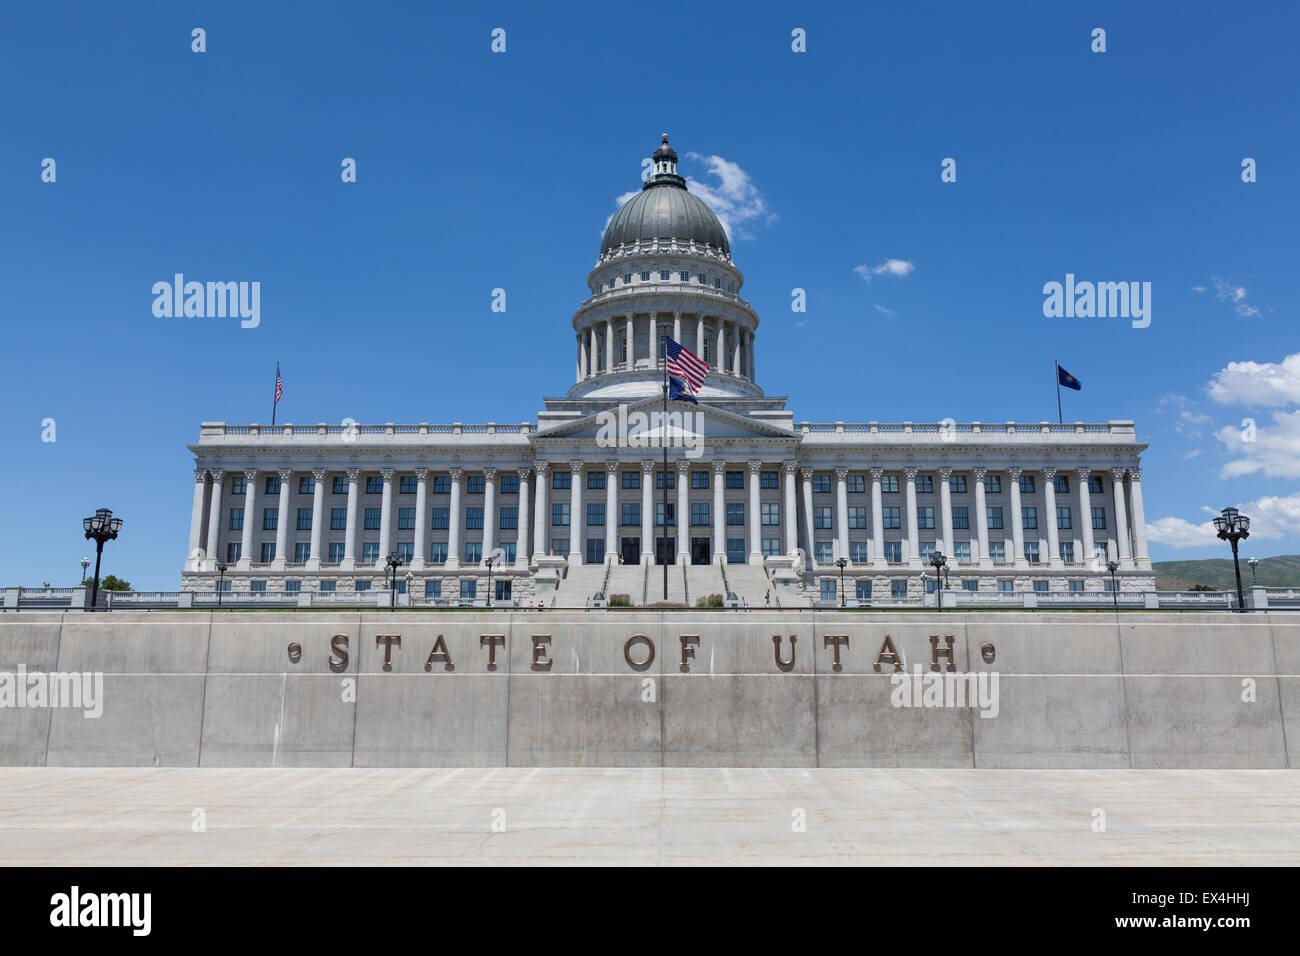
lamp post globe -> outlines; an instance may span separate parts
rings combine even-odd
[[[395,609],[396,582],[397,578],[397,569],[406,562],[395,552],[391,552],[386,559],[386,567],[387,569],[386,578],[391,578],[391,583],[389,584],[390,594],[390,610]]]
[[[89,558],[84,557],[80,560],[80,564],[82,571],[81,582],[84,587],[87,569],[89,568],[90,562]]]
[[[105,542],[117,538],[122,525],[122,518],[114,518],[110,509],[102,508],[96,511],[94,515],[83,519],[84,538],[96,541],[96,554],[95,569],[90,606],[92,610],[96,609],[103,546]]]
[[[1118,563],[1112,560],[1108,562],[1106,566],[1112,577],[1112,593],[1115,610],[1118,610],[1118,588],[1116,574],[1119,567]]]
[[[942,611],[942,592],[943,588],[940,576],[941,571],[946,572],[947,564],[946,556],[940,551],[936,550],[930,556],[929,563],[934,567],[936,575],[936,597],[938,610]]]
[[[488,582],[486,600],[486,606],[491,607],[493,595],[492,588],[492,571],[496,556],[495,554],[489,554],[485,561],[488,572]]]
[[[840,608],[846,608],[846,596],[844,590],[844,570],[847,564],[847,559],[842,556],[836,559],[835,563],[838,567],[840,572]]]
[[[217,591],[217,599],[218,607],[221,606],[224,587],[224,574],[229,566],[225,563],[218,564],[219,578],[219,583]]]
[[[1238,611],[1245,612],[1244,596],[1241,578],[1238,545],[1240,541],[1249,537],[1250,519],[1247,515],[1242,514],[1235,508],[1229,507],[1223,509],[1220,515],[1213,519],[1213,524],[1216,530],[1217,537],[1230,543],[1233,554],[1238,604]]]
[[[1247,560],[1247,564],[1250,566],[1252,574],[1252,586],[1257,586],[1257,578],[1256,571],[1257,567],[1260,562],[1257,558],[1252,557]]]

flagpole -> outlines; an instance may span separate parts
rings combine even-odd
[[[663,542],[663,599],[666,603],[668,597],[668,527],[667,523],[668,489],[667,425],[668,403],[668,380],[666,356],[666,345],[667,335],[665,334],[662,344],[664,376],[663,383],[663,418],[661,424],[661,440],[663,448],[663,487],[662,502],[664,521]]]
[[[1060,372],[1059,361],[1054,363],[1056,366],[1056,387],[1058,402],[1058,424],[1063,424],[1063,419],[1061,407],[1060,382]]]
[[[274,397],[274,393],[277,387],[273,385],[273,412],[271,424],[273,427],[275,423],[276,410],[278,403],[278,398]],[[279,377],[279,367],[277,362],[276,382],[278,387]]]

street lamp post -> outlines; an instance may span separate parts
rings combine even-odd
[[[1239,541],[1249,537],[1250,519],[1235,508],[1229,507],[1222,510],[1221,515],[1212,520],[1219,539],[1229,541],[1233,553],[1239,611],[1245,612],[1244,597],[1241,579],[1238,546]]]
[[[388,575],[391,576],[390,591],[390,610],[395,609],[396,582],[397,569],[406,562],[395,552],[388,554],[386,561],[386,566],[388,570]]]
[[[841,556],[835,562],[840,571],[840,608],[846,608],[846,597],[844,589],[844,570],[848,562],[845,558]]]
[[[938,610],[942,611],[942,594],[943,586],[940,576],[941,569],[946,574],[947,563],[946,556],[941,552],[937,550],[930,556],[930,564],[934,567],[936,574],[936,594]]]
[[[1257,586],[1256,567],[1260,563],[1258,559],[1252,557],[1247,560],[1247,564],[1250,566],[1252,573],[1252,587]]]
[[[218,607],[220,607],[222,602],[222,597],[224,589],[224,574],[229,566],[225,563],[218,564],[219,576],[219,583],[217,591],[217,599]]]
[[[81,584],[84,585],[87,570],[90,564],[89,558],[82,557],[80,564],[82,571]]]
[[[1118,588],[1116,574],[1119,564],[1113,560],[1108,562],[1106,566],[1112,577],[1112,592],[1114,605],[1116,612],[1118,609]]]
[[[408,570],[405,577],[407,585],[408,603],[409,607],[411,604],[411,599],[414,576],[412,571]]]
[[[103,545],[106,541],[116,539],[122,525],[122,519],[113,517],[110,509],[100,508],[93,516],[83,519],[83,527],[86,539],[95,541],[97,547],[94,580],[92,591],[91,610],[96,609]]]
[[[491,607],[493,595],[492,586],[492,572],[495,561],[495,554],[491,554],[485,560],[488,572],[488,585],[486,599],[486,606]]]

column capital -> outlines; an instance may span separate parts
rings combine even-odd
[[[848,467],[841,466],[834,469],[838,481],[846,481],[849,471]]]
[[[258,470],[254,468],[248,468],[243,471],[244,476],[250,483],[256,480],[258,474]]]
[[[679,475],[684,476],[688,474],[690,469],[690,464],[687,460],[683,459],[676,462],[676,470]]]
[[[361,469],[357,467],[350,467],[344,471],[350,482],[354,482],[360,479]]]
[[[1056,477],[1057,469],[1052,466],[1041,468],[1041,472],[1045,480],[1050,481]]]
[[[278,475],[282,482],[288,482],[291,478],[294,470],[290,468],[280,468],[278,471]]]
[[[874,481],[879,481],[883,476],[885,469],[881,467],[873,467],[869,470]]]
[[[976,481],[983,481],[988,472],[988,468],[980,466],[982,467],[976,467],[972,469],[972,474]]]
[[[783,463],[783,467],[787,480],[790,480],[794,478],[797,470],[797,463],[788,461]]]
[[[657,315],[657,311],[652,310],[648,312],[648,314],[651,321],[655,320]]]
[[[489,466],[481,469],[482,473],[487,481],[495,481],[497,473],[497,468]]]
[[[1085,484],[1091,475],[1093,469],[1089,467],[1078,467],[1076,470],[1077,475],[1081,484]]]
[[[684,312],[678,310],[674,310],[672,313],[675,321],[679,321]]]
[[[713,474],[716,478],[724,475],[727,466],[727,462],[720,460],[716,460],[712,462],[712,468]]]
[[[379,469],[381,477],[385,482],[391,482],[395,472],[395,469],[391,467],[387,467]]]
[[[458,483],[462,480],[464,473],[464,469],[456,467],[449,469],[449,474],[452,481]]]
[[[752,460],[748,462],[748,468],[751,478],[752,479],[760,473],[763,462],[756,460]]]
[[[1007,468],[1008,477],[1013,481],[1018,481],[1022,473],[1022,468],[1015,466]]]
[[[323,468],[313,468],[312,471],[313,479],[315,483],[319,483],[325,480],[327,473],[327,469]]]
[[[429,472],[429,469],[425,467],[418,467],[413,470],[415,475],[418,480],[422,481],[426,480]]]
[[[800,477],[806,482],[810,482],[815,470],[813,467],[800,467]]]
[[[1141,476],[1141,468],[1129,468],[1128,471],[1129,478],[1131,482],[1140,482]]]
[[[205,483],[208,475],[208,470],[204,468],[195,467],[194,472],[195,484]]]
[[[656,463],[652,460],[641,460],[641,468],[642,474],[648,476],[653,474]]]
[[[517,470],[518,477],[521,482],[525,482],[528,481],[531,475],[531,469],[527,467],[519,467]]]
[[[607,460],[605,465],[607,476],[612,477],[616,475],[620,466],[620,462],[616,460]]]
[[[207,469],[214,482],[218,485],[222,483],[224,476],[224,471],[219,468],[214,469]]]
[[[1112,477],[1115,483],[1122,484],[1126,471],[1123,467],[1111,468]]]
[[[912,466],[904,468],[904,473],[907,481],[914,482],[919,472],[919,467]]]
[[[941,480],[946,482],[951,476],[954,470],[950,467],[945,467],[939,469],[938,473]]]
[[[534,468],[539,478],[544,477],[548,471],[550,466],[550,463],[546,461],[538,461],[534,463]]]
[[[576,476],[581,474],[584,466],[584,462],[580,460],[574,460],[570,462],[570,468],[571,474]]]

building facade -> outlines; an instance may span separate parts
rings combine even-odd
[[[203,423],[195,454],[193,511],[182,588],[189,590],[353,592],[386,588],[391,554],[399,561],[395,586],[418,600],[484,602],[490,576],[493,601],[581,606],[595,593],[628,594],[633,604],[685,601],[726,589],[757,605],[771,592],[786,605],[838,599],[878,604],[915,599],[935,586],[934,551],[947,556],[946,587],[980,591],[1153,590],[1146,540],[1138,442],[1133,424],[797,422],[784,397],[767,396],[757,383],[755,345],[759,316],[739,293],[745,279],[732,260],[728,236],[712,210],[688,190],[665,134],[643,189],[617,212],[606,229],[586,297],[572,318],[577,380],[564,397],[548,398],[535,420],[519,424],[245,425]],[[712,366],[697,405],[675,401],[664,418],[662,336],[669,334]],[[672,569],[666,594],[661,584],[663,563]]]

